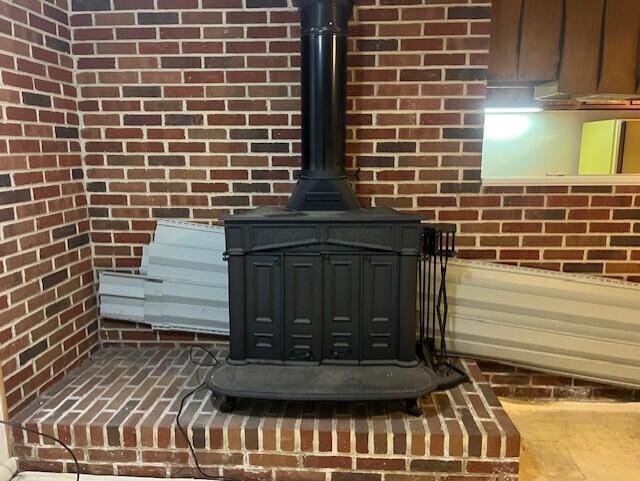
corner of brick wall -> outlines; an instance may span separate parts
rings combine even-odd
[[[82,184],[83,172],[79,135],[74,67],[66,1],[48,2],[37,0],[27,2],[0,0],[0,334],[2,369],[9,410],[13,412],[25,405],[45,388],[60,379],[63,374],[83,360],[98,343],[87,200]]]

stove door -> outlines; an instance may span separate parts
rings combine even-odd
[[[356,363],[360,356],[360,287],[361,257],[357,255],[349,255],[331,254],[324,257],[324,288],[323,359],[329,361],[340,361]]]
[[[320,362],[321,340],[322,305],[322,261],[320,255],[286,255],[285,259],[284,318],[284,348],[285,360],[289,361],[312,362]]]
[[[376,255],[365,255],[363,266],[363,350],[362,361],[379,360],[390,360],[397,358],[397,345],[398,313],[399,259],[397,255]]]
[[[246,260],[246,320],[247,358],[252,359],[265,359],[280,360],[282,355],[282,264],[280,255],[247,255]]]

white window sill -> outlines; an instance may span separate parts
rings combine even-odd
[[[640,185],[640,174],[620,174],[616,175],[563,175],[539,177],[482,177],[482,186],[512,186],[543,185]]]

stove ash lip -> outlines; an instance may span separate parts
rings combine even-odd
[[[298,182],[288,201],[287,208],[298,211],[313,211],[322,210],[335,211],[361,209],[360,205],[348,180],[345,168],[346,138],[347,30],[354,3],[354,0],[300,0],[299,6],[301,25],[301,111],[302,125],[301,132],[302,150],[301,169]]]

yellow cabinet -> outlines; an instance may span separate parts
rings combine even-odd
[[[627,174],[635,174],[640,173],[640,121],[627,119],[612,119],[588,122],[583,123],[578,174],[583,175],[608,175],[620,173]]]

